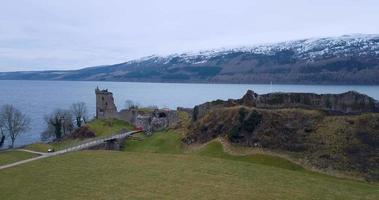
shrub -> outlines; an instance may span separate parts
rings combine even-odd
[[[255,130],[256,126],[260,124],[262,120],[262,115],[255,110],[253,110],[250,114],[246,120],[245,119],[242,125],[243,130],[246,130],[248,132],[253,132]]]

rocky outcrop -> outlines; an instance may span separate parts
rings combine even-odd
[[[322,110],[332,114],[357,114],[369,112],[379,112],[379,105],[377,101],[369,96],[352,91],[340,94],[325,94],[303,93],[271,93],[262,95],[258,95],[249,89],[246,94],[240,99],[235,100],[231,99],[226,101],[218,100],[202,104],[194,107],[193,116],[193,120],[195,121],[203,116],[212,109],[215,109],[240,105],[251,107],[270,109],[287,108],[301,108]]]

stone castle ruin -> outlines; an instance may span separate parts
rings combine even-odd
[[[101,90],[98,88],[97,87],[95,91],[96,95],[96,118],[101,119],[110,118],[114,117],[117,113],[117,108],[114,102],[113,95],[112,93],[107,90]]]
[[[96,119],[109,119],[113,118],[125,121],[133,125],[137,128],[144,130],[145,132],[149,134],[155,131],[163,129],[171,126],[177,123],[178,121],[177,111],[168,109],[141,109],[133,107],[128,109],[125,109],[118,111],[115,105],[114,101],[113,94],[107,90],[100,90],[98,87],[95,91],[96,95]]]
[[[243,106],[267,109],[295,108],[312,109],[321,110],[331,114],[343,115],[350,114],[356,114],[372,112],[379,112],[379,103],[374,99],[366,95],[353,91],[346,92],[341,94],[325,94],[303,93],[285,93],[279,92],[260,95],[250,90],[248,90],[246,94],[240,99],[230,99],[226,101],[218,100],[204,103],[194,107],[193,112],[193,120],[195,121],[203,116],[212,109],[242,105]]]

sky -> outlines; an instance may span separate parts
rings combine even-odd
[[[119,63],[138,58],[151,55],[164,55],[226,47],[251,46],[257,44],[277,42],[314,37],[322,37],[361,33],[366,34],[379,34],[379,0],[179,0],[37,0],[1,0],[0,9],[0,71],[18,71],[71,69]]]

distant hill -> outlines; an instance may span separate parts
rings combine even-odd
[[[130,81],[153,82],[200,82],[223,83],[278,83],[325,84],[379,84],[379,39],[379,35],[360,35],[347,35],[339,37],[308,39],[248,47],[213,50],[194,53],[175,54],[163,57],[152,56],[113,65],[94,67],[71,71],[14,72],[0,73],[0,79],[33,80],[69,80],[102,81]]]

